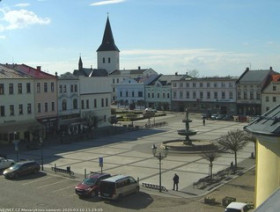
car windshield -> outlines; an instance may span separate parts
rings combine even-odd
[[[82,183],[82,184],[89,185],[94,185],[96,183],[97,179],[98,178],[85,178]]]
[[[241,212],[241,210],[239,209],[228,208],[227,207],[226,212]]]
[[[16,164],[12,166],[9,168],[15,170],[13,169],[18,169],[22,166],[20,164]]]

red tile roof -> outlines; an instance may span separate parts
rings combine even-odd
[[[14,64],[9,66],[13,66],[13,68],[30,76],[37,79],[56,79],[56,76],[52,75],[42,71],[40,66],[37,66],[37,68],[34,68],[24,64]]]
[[[273,74],[272,77],[272,81],[275,82],[280,81],[280,74]]]

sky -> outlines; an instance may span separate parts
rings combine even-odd
[[[97,48],[101,45],[107,17],[109,16],[115,43],[120,50],[120,69],[152,68],[160,74],[182,74],[196,70],[200,77],[221,76],[240,76],[248,66],[251,70],[267,69],[271,68],[280,73],[280,0],[274,0],[0,0],[0,63],[23,63],[33,67],[41,66],[43,70],[51,74],[71,72],[78,67],[80,54],[85,68],[97,68]]]

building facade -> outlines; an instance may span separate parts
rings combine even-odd
[[[184,111],[185,108],[187,108],[191,111],[213,113],[229,114],[231,115],[236,113],[236,87],[235,85],[236,79],[231,77],[220,77],[198,78],[190,78],[188,77],[182,80],[176,80],[172,81],[172,109],[178,111]]]
[[[13,140],[21,140],[30,141],[32,138],[32,132],[35,127],[39,125],[35,118],[34,103],[34,82],[33,78],[25,74],[21,73],[10,67],[5,65],[0,65],[0,127],[0,143],[12,143]]]
[[[264,87],[266,87],[266,86],[270,79],[271,75],[275,73],[272,68],[271,66],[270,69],[266,70],[249,70],[249,68],[247,68],[244,72],[239,78],[236,83],[237,89],[237,114],[239,115],[246,116],[250,116],[261,115],[261,93]]]
[[[269,83],[263,90],[261,94],[261,108],[262,113],[264,113],[269,110],[273,108],[278,105],[279,105],[280,101],[280,74],[274,74],[271,76],[271,80]]]

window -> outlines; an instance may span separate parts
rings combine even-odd
[[[77,109],[78,108],[77,101],[78,103],[77,99],[73,99],[73,109]]]
[[[260,95],[261,97],[260,92],[259,90],[257,93],[256,99],[259,100],[260,100]]]
[[[174,90],[173,94],[173,98],[178,98],[176,96],[176,92]]]
[[[18,94],[22,94],[22,83],[18,83]]]
[[[239,90],[237,94],[238,95],[238,99],[241,99],[241,92]]]
[[[59,85],[59,93],[62,93],[62,85]]]
[[[250,91],[250,100],[253,100],[254,99],[254,95],[252,91]]]
[[[128,97],[128,91],[126,91],[126,97]]]
[[[160,98],[160,93],[157,93],[157,98]]]
[[[233,92],[229,92],[229,99],[233,99]]]
[[[218,93],[216,92],[214,92],[214,99],[218,99]]]
[[[165,98],[165,93],[163,93],[163,98]]]
[[[0,84],[0,95],[3,95],[4,93],[4,84]]]
[[[143,92],[141,91],[138,92],[138,97],[143,97]]]
[[[105,62],[105,58],[103,56],[102,60],[104,64]]]
[[[111,61],[111,58],[108,58],[108,63],[112,62]]]
[[[181,90],[179,93],[179,98],[182,99],[183,97],[183,92]]]
[[[5,116],[5,106],[0,106],[0,116],[3,117]]]
[[[167,94],[167,98],[169,99],[170,98],[170,94],[168,92]]]
[[[150,93],[148,93],[148,98],[150,98]]]
[[[45,112],[48,112],[48,103],[45,103]]]
[[[266,111],[267,111],[271,108],[268,107],[266,107]]]
[[[222,82],[221,85],[222,88],[226,87],[224,82]]]
[[[229,86],[230,88],[233,87],[232,82],[229,82]]]
[[[53,94],[54,90],[54,82],[51,82],[51,91]]]
[[[200,99],[203,99],[203,92],[200,92]]]
[[[214,83],[214,87],[216,88],[217,87],[217,83],[215,81]]]
[[[64,99],[62,102],[62,111],[66,111],[67,109],[67,101]]]
[[[132,91],[132,97],[134,97],[134,91]]]
[[[102,97],[101,102],[101,107],[104,107],[104,99]]]
[[[154,98],[154,93],[152,93],[152,98]]]
[[[78,88],[76,87],[78,87],[75,83],[74,88],[74,90],[76,93]]]
[[[186,83],[186,87],[189,87],[189,83]]]
[[[9,83],[9,94],[13,94],[14,93],[13,88],[13,83]]]
[[[44,84],[44,92],[47,93],[48,91],[48,86],[46,81]]]
[[[222,95],[222,99],[225,99],[225,92],[223,90]]]
[[[266,96],[266,102],[269,102],[269,96]]]
[[[31,114],[31,106],[30,102],[27,106],[27,113],[30,114]]]
[[[276,102],[276,98],[277,97],[273,96],[273,102]]]
[[[37,83],[37,93],[40,93],[40,83]]]
[[[31,85],[32,84],[28,83],[26,85],[26,93],[31,93]]]
[[[207,82],[207,88],[211,87],[210,86],[210,82]]]
[[[179,87],[182,88],[183,87],[183,83],[181,82],[180,81]]]
[[[10,105],[10,116],[14,116],[14,105]]]
[[[67,86],[65,84],[63,87],[63,92],[66,93],[67,91]]]
[[[276,91],[276,86],[273,86],[273,91]]]
[[[203,83],[201,81],[200,83],[200,87],[203,87]]]
[[[119,78],[117,78],[117,83],[119,83]]]
[[[193,99],[196,99],[196,92],[193,92]]]
[[[89,100],[87,98],[86,103],[86,108],[89,109]]]
[[[177,85],[174,81],[173,86],[173,87],[177,87]]]
[[[108,108],[109,103],[108,105],[108,98],[106,98],[106,105]]]
[[[189,99],[189,91],[187,91],[186,94],[186,99]]]
[[[41,103],[38,103],[37,108],[38,113],[41,113]]]
[[[23,113],[23,105],[21,104],[19,104],[19,115],[22,115]]]
[[[193,87],[196,87],[196,83],[194,81],[193,83]]]
[[[82,100],[81,103],[81,108],[84,109],[84,100]]]
[[[97,106],[97,101],[98,100],[94,99],[94,108],[98,107]]]
[[[247,91],[244,91],[243,94],[244,99],[247,100]]]

